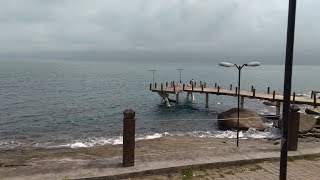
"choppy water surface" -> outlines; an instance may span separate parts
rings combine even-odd
[[[171,63],[155,63],[137,62],[136,63],[105,61],[18,61],[1,60],[0,65],[0,148],[10,148],[18,146],[48,147],[69,146],[73,147],[90,146],[102,144],[116,144],[121,143],[122,122],[122,111],[129,107],[136,111],[137,139],[154,138],[167,135],[184,135],[226,137],[235,137],[235,132],[217,130],[217,123],[215,119],[218,113],[236,106],[236,98],[210,95],[210,109],[204,109],[204,95],[197,94],[194,104],[185,99],[186,94],[181,94],[181,103],[169,108],[160,104],[160,99],[158,95],[149,91],[149,84],[152,80],[152,74],[147,69],[154,68],[158,69],[155,77],[157,82],[179,81],[177,67],[183,67],[183,81],[187,83],[190,79],[206,81],[209,87],[215,83],[228,88],[231,82],[235,86],[237,79],[236,69],[218,67],[216,63],[187,63],[183,64]],[[284,66],[268,65],[263,65],[256,68],[243,68],[242,79],[243,89],[250,89],[253,84],[258,91],[266,91],[268,86],[280,93],[282,89]],[[295,66],[294,71],[293,90],[299,93],[308,95],[311,90],[320,89],[320,82],[313,77],[319,77],[320,67],[316,66]],[[242,137],[262,138],[267,137],[278,137],[279,133],[266,119],[267,130],[263,132],[250,131],[241,133]],[[245,100],[246,108],[257,110],[261,114],[274,113],[275,108],[264,106],[260,100]]]

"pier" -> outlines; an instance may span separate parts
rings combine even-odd
[[[227,88],[218,86],[216,82],[213,87],[207,87],[207,83],[198,82],[191,81],[187,84],[177,84],[177,86],[173,80],[170,84],[168,82],[164,84],[162,83],[159,84],[155,83],[154,84],[150,83],[150,90],[159,94],[162,102],[165,102],[167,106],[170,106],[170,102],[173,101],[177,103],[179,102],[179,97],[181,93],[186,92],[188,99],[194,100],[194,94],[196,93],[205,94],[205,107],[208,108],[209,106],[209,94],[221,95],[230,96],[238,96],[238,90],[236,86],[233,90],[232,84]],[[240,96],[240,104],[243,109],[245,98],[265,100],[273,102],[276,102],[276,115],[280,115],[280,108],[283,101],[283,95],[275,92],[275,91],[270,92],[270,87],[267,88],[266,92],[257,92],[253,85],[251,91],[241,90],[239,94]],[[305,104],[310,105],[315,107],[320,106],[320,100],[317,96],[317,91],[312,91],[310,98],[302,96],[297,96],[295,92],[291,97],[291,104]],[[176,100],[169,100],[169,94],[176,94]]]

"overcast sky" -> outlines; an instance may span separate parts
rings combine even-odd
[[[41,57],[70,58],[85,57],[89,59],[93,59],[128,56],[127,59],[145,55],[147,59],[156,55],[162,58],[171,58],[182,59],[187,57],[208,59],[223,58],[232,58],[236,59],[255,58],[264,59],[264,63],[282,63],[285,52],[288,0],[27,0],[0,0],[0,57],[5,58],[22,56]],[[307,63],[315,63],[319,57],[320,37],[320,21],[319,0],[298,1],[297,10],[295,55],[296,62]]]

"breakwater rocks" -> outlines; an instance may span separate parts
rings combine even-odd
[[[262,119],[259,115],[258,113],[245,109],[240,109],[240,116],[238,117],[242,118],[239,121],[239,130],[247,130],[250,128],[254,128],[258,130],[262,131],[265,129],[265,125],[263,123]],[[219,129],[224,130],[236,130],[237,128],[237,112],[238,112],[237,108],[234,108],[227,111],[223,112],[218,115],[218,123]]]

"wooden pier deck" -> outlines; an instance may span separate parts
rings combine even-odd
[[[177,100],[178,102],[179,93],[185,92],[192,93],[202,93],[206,94],[206,101],[208,101],[208,94],[222,95],[231,96],[237,96],[237,88],[233,89],[232,90],[232,85],[228,88],[223,88],[218,86],[214,87],[206,87],[206,84],[201,84],[197,86],[196,85],[189,84],[179,85],[175,85],[171,82],[172,83],[169,87],[167,82],[166,85],[161,84],[157,88],[157,84],[150,84],[150,90],[153,92],[157,92],[161,97],[161,94],[177,94]],[[252,91],[248,91],[242,90],[240,92],[240,96],[243,102],[244,97],[254,99],[259,99],[278,102],[283,102],[283,96],[284,95],[275,93],[275,91],[271,92],[270,93],[270,88],[268,88],[268,92],[257,92],[252,87]],[[315,106],[320,106],[320,99],[317,98],[315,93],[310,98],[302,96],[297,96],[294,92],[291,98],[291,103],[294,104],[305,104]],[[206,106],[208,106],[208,102],[206,102]]]

